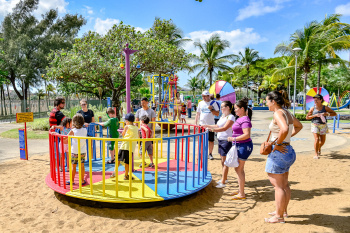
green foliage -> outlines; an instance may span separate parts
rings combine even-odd
[[[142,86],[142,77],[138,76],[143,72],[154,73],[168,73],[172,70],[180,70],[186,67],[192,56],[187,54],[185,50],[177,48],[175,45],[170,44],[163,40],[157,39],[152,37],[152,31],[148,31],[144,33],[135,30],[135,28],[122,23],[115,25],[104,37],[98,34],[90,31],[81,38],[76,40],[71,50],[61,50],[50,55],[51,62],[48,71],[48,78],[63,82],[70,82],[75,83],[90,92],[99,87],[112,92],[113,106],[119,106],[119,97],[125,94],[125,70],[119,66],[125,60],[121,53],[127,42],[132,49],[139,50],[131,56],[130,65],[130,76],[131,86],[135,87],[134,91],[137,91],[137,85]],[[136,68],[139,64],[140,68]]]
[[[49,118],[38,118],[33,120],[35,121],[33,122],[29,122],[28,125],[29,128],[34,131],[48,131],[49,129]]]
[[[221,56],[226,48],[230,46],[229,42],[226,40],[222,40],[218,34],[214,34],[203,44],[198,41],[193,44],[199,48],[201,53],[200,56],[195,58],[196,64],[191,67],[191,72],[195,71],[199,69],[200,70],[196,77],[198,78],[202,76],[206,76],[209,75],[209,84],[211,87],[213,80],[213,75],[217,77],[217,71],[222,70],[228,70],[230,67],[227,65],[234,56],[235,55],[229,55]]]
[[[308,114],[300,113],[295,113],[295,118],[299,120],[300,121],[309,121],[306,119],[306,115]]]
[[[61,18],[58,15],[57,10],[50,10],[43,15],[40,21],[32,13],[38,8],[39,0],[22,0],[16,6],[11,13],[5,17],[1,24],[1,35],[4,39],[0,41],[0,50],[5,52],[0,53],[0,57],[4,62],[0,64],[0,69],[8,74],[0,74],[10,81],[15,92],[20,99],[27,99],[27,94],[29,85],[33,86],[39,84],[42,80],[41,75],[45,73],[45,69],[49,62],[47,55],[53,50],[70,47],[80,28],[86,23],[82,16],[68,14]],[[18,84],[23,82],[24,80],[24,85],[21,90],[17,90]]]

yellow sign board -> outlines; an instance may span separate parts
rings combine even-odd
[[[31,122],[35,121],[34,120],[33,112],[25,112],[23,113],[16,113],[16,123]]]

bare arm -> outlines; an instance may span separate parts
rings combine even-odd
[[[229,120],[227,120],[224,126],[219,128],[216,124],[217,128],[215,128],[211,131],[216,132],[223,132],[230,128],[231,128],[234,123],[233,121]],[[249,136],[250,138],[250,134],[249,132]]]
[[[124,136],[128,128],[128,126],[126,125],[123,130],[122,135],[123,136]]]
[[[200,112],[197,112],[196,115],[195,120],[195,124],[198,125],[198,120],[200,117]]]
[[[62,131],[63,130],[63,126],[59,125],[54,125],[49,129],[54,130],[56,128],[61,130]]]
[[[296,119],[293,115],[293,124],[294,128],[293,126],[293,131],[291,135],[292,137],[298,133],[303,127],[303,126],[298,119]]]
[[[335,116],[338,114],[336,112],[327,106],[324,108],[326,109],[326,113],[325,114],[324,112],[324,116]],[[327,112],[329,114],[325,115]]]
[[[282,111],[276,111],[274,115],[274,119],[276,122],[280,130],[276,144],[282,144],[287,135],[288,135],[289,127],[287,124],[286,120]]]
[[[242,141],[250,138],[251,132],[251,128],[244,128],[242,129],[243,133],[243,134],[235,138],[236,137],[228,137],[228,139],[227,140],[232,142],[236,140],[237,141]]]
[[[312,106],[306,116],[307,121],[308,120],[311,120],[313,118],[317,116],[318,115],[313,115],[314,106],[313,108]]]

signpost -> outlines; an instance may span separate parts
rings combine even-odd
[[[19,129],[19,139],[20,155],[20,159],[24,160],[28,160],[28,150],[27,137],[27,133],[26,122],[33,122],[34,120],[33,112],[25,112],[23,113],[17,113],[16,116],[16,123],[24,123],[24,129]]]

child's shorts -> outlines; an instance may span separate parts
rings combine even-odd
[[[114,150],[115,146],[115,141],[109,141],[109,147],[108,147],[110,151]]]
[[[78,154],[76,154],[72,153],[72,164],[78,164]],[[81,153],[81,163],[84,163],[85,161],[85,157],[86,153]]]
[[[129,150],[119,150],[118,155],[118,161],[122,161],[126,164],[129,164]],[[133,157],[133,152],[132,155]]]
[[[65,153],[69,152],[68,151],[68,144],[63,144],[64,152]],[[60,141],[59,146],[59,152],[62,153],[62,146]]]
[[[186,117],[186,115],[181,115],[181,119],[185,119]]]
[[[148,155],[153,155],[153,142],[151,141],[146,141],[146,142],[142,142],[140,146],[140,153],[142,156],[142,150],[143,152],[142,145],[145,143],[145,153],[147,150]]]

